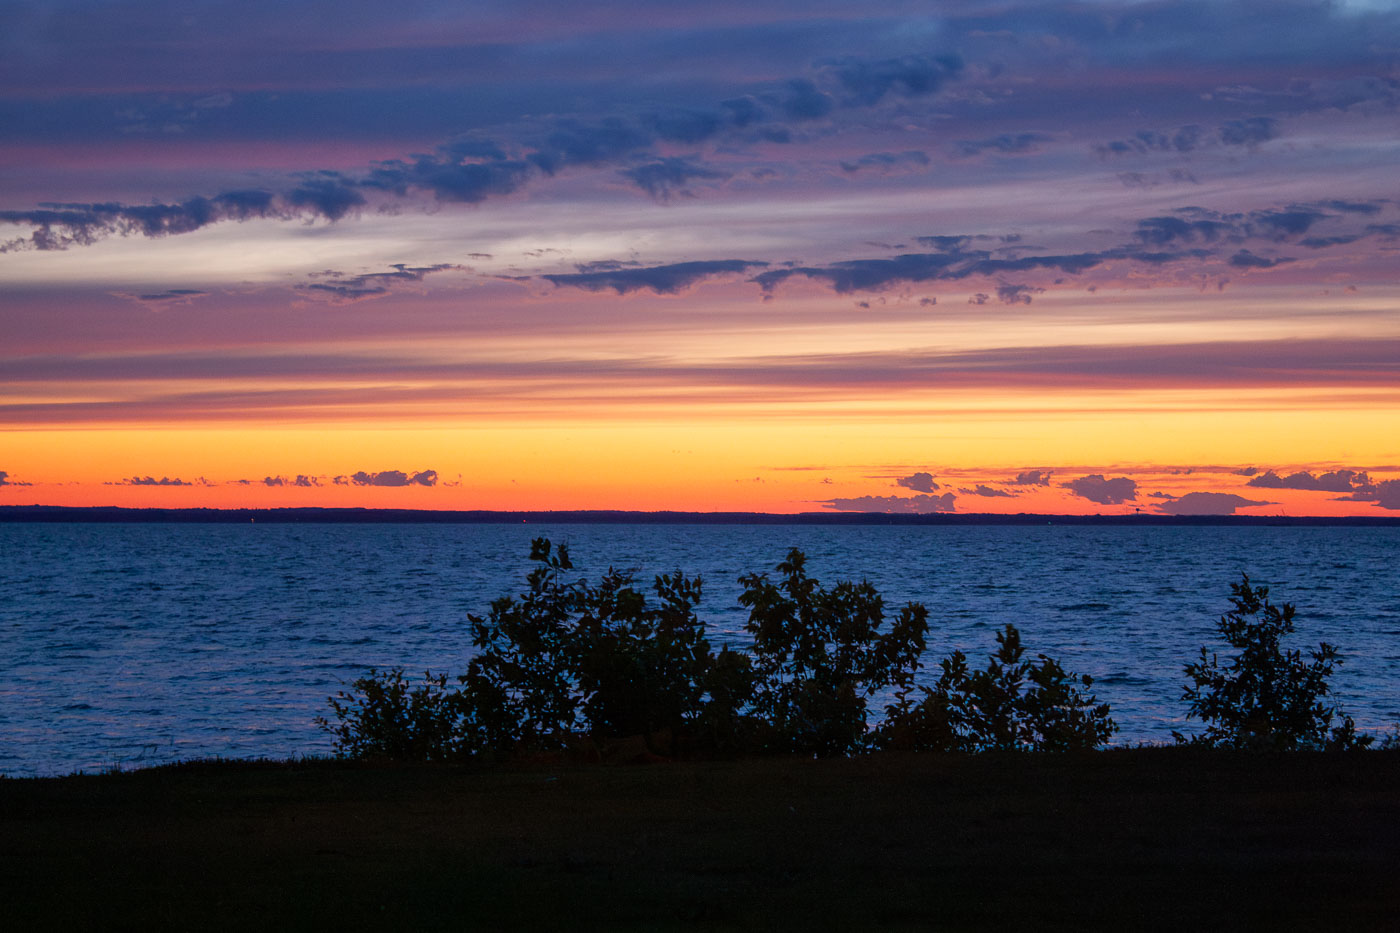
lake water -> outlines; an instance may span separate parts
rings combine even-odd
[[[1346,662],[1332,680],[1338,699],[1364,730],[1384,731],[1400,719],[1400,528],[989,526],[402,525],[0,524],[0,774],[24,776],[131,767],[195,757],[281,757],[330,752],[330,741],[313,723],[329,696],[370,667],[461,672],[470,649],[464,616],[523,588],[533,536],[568,543],[579,572],[595,580],[608,565],[635,571],[640,581],[677,568],[705,580],[700,616],[709,624],[712,642],[743,645],[746,616],[736,604],[741,573],[773,569],[792,546],[807,552],[809,572],[827,584],[864,577],[879,586],[889,610],[915,599],[931,609],[926,675],[955,647],[984,662],[1001,624],[1017,624],[1030,654],[1042,652],[1095,679],[1094,689],[1122,727],[1115,742],[1169,741],[1172,729],[1193,731],[1184,718],[1182,667],[1215,638],[1214,621],[1228,608],[1229,584],[1243,571],[1298,607],[1296,648],[1327,641],[1340,647]]]

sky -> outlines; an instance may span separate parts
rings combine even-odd
[[[0,504],[244,507],[347,506],[441,509],[577,509],[1400,516],[1400,3],[1383,0],[1077,0],[836,3],[819,0],[612,3],[313,0],[9,0],[0,7]]]

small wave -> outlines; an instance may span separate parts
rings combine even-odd
[[[1058,611],[1063,612],[1099,611],[1105,611],[1112,608],[1111,604],[1092,602],[1087,603],[1082,603],[1066,606],[1058,607]]]

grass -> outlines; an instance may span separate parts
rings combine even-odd
[[[1400,752],[1261,756],[1165,747],[1075,755],[881,755],[845,760],[772,759],[629,766],[545,764],[486,767],[377,767],[336,762],[199,762],[127,773],[0,781],[0,902],[9,928],[416,928],[430,925],[472,929],[823,929],[1156,928],[1391,929],[1400,906]]]

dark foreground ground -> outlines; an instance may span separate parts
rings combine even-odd
[[[216,928],[669,929],[690,927],[748,929],[1145,929],[1395,930],[1400,910],[1400,752],[1262,757],[1147,748],[1082,756],[886,756],[844,761],[771,760],[638,766],[541,765],[486,769],[376,768],[335,764],[194,764],[134,773],[38,780],[0,780],[0,925],[7,929]]]

